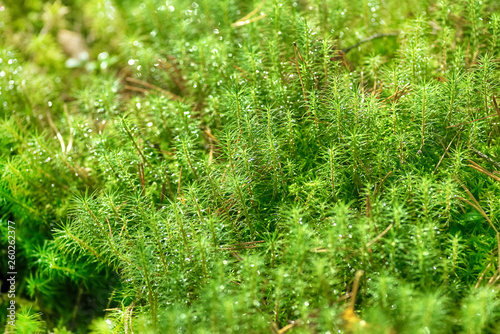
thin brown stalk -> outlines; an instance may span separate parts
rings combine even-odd
[[[168,187],[169,195],[169,197],[173,197],[173,192],[171,186],[170,180],[170,176],[167,170],[167,168],[165,168],[165,175],[166,183],[166,187],[165,186],[165,181],[163,182],[162,191],[162,198],[163,198],[166,188],[167,186]],[[161,200],[160,202],[162,202]]]
[[[500,268],[500,234],[497,230],[496,236],[497,240],[497,244],[498,260],[498,266],[496,267]]]
[[[457,132],[446,148],[444,152],[436,166],[432,174],[435,174],[439,166],[444,158],[444,157],[448,151],[452,143],[455,139],[459,132]]]
[[[266,0],[264,0],[258,4],[255,8],[254,10],[253,10],[249,13],[232,24],[230,25],[233,27],[237,27],[250,23],[250,18],[258,12],[262,7],[265,4]]]
[[[385,37],[394,36],[398,36],[400,32],[398,31],[394,31],[396,32],[385,33],[381,33],[375,34],[365,39],[361,40],[357,43],[345,48],[341,50],[344,54],[348,53],[350,50],[354,49],[363,44],[373,40]]]
[[[193,166],[191,160],[189,156],[189,153],[186,146],[184,141],[183,140],[182,144],[184,152],[187,158],[187,161],[194,176],[196,180],[198,179],[198,175],[197,175],[196,171]]]
[[[402,90],[399,90],[399,87],[396,88],[396,92],[387,98],[381,101],[383,103],[391,99],[393,99],[396,103],[401,97],[411,86],[412,85],[408,84],[404,86]]]
[[[470,160],[467,160],[471,163],[468,166],[475,169],[484,174],[492,178],[497,181],[500,181],[500,177],[497,176],[493,174],[476,163]]]
[[[330,250],[326,248],[318,247],[317,248],[311,249],[310,252],[315,253],[320,253],[329,252]]]
[[[111,226],[109,221],[107,217],[105,219],[108,225],[109,229],[110,238],[112,239],[113,237]]]
[[[167,59],[163,60],[162,59],[158,59],[159,64],[161,68],[165,71],[176,85],[183,94],[186,94],[186,92],[184,84],[184,80],[182,74],[179,70],[178,67],[169,62]],[[172,75],[171,71],[173,70],[176,74],[177,76]],[[180,78],[181,80],[178,79]]]
[[[479,157],[485,160],[496,167],[496,168],[500,169],[500,163],[497,162],[493,160],[485,154],[481,152],[474,148],[471,148],[474,153]]]
[[[378,242],[384,235],[388,233],[391,228],[392,228],[394,224],[392,222],[388,227],[373,239],[369,242],[366,245],[367,248],[371,247],[374,243]]]
[[[478,288],[485,275],[485,274],[490,267],[491,265],[491,263],[488,263],[488,264],[481,274],[479,279],[475,286],[476,290]]]
[[[394,171],[389,171],[391,172],[388,172],[384,178],[383,178],[375,189],[374,191],[374,195],[376,195],[380,190],[383,184],[387,179],[393,172]]]
[[[243,259],[238,253],[234,252],[230,252],[230,254],[234,256],[238,261],[243,261]]]
[[[142,190],[142,194],[144,197],[145,193],[145,178],[144,169],[144,165],[140,163],[137,164],[138,170],[138,172],[140,180]]]
[[[491,221],[490,218],[489,218],[481,207],[479,203],[472,194],[467,187],[463,184],[461,182],[455,175],[454,177],[455,179],[466,192],[471,199],[472,199],[475,204],[476,209],[481,213],[492,226],[494,230],[498,233],[498,230],[493,226]]]
[[[248,20],[235,22],[235,23],[231,25],[234,27],[240,27],[257,21],[264,18],[266,16],[263,12],[261,15]]]
[[[300,321],[293,321],[293,322],[289,324],[278,330],[278,334],[282,334],[287,332],[287,331],[300,324]]]
[[[304,58],[303,57],[295,42],[294,41],[294,45],[297,53],[300,59],[304,64],[307,68],[312,75],[313,73],[313,77],[315,81],[315,84],[316,82],[315,88],[318,89],[319,84],[318,80]]]
[[[457,197],[458,199],[463,201],[475,208],[488,222],[493,229],[496,233],[497,242],[498,254],[498,266],[500,269],[500,233],[491,220],[485,212],[481,207],[479,203],[466,186],[462,184],[458,178],[454,176],[455,178],[461,186],[467,193],[474,203],[471,202],[466,199],[461,197]]]
[[[66,152],[66,148],[64,140],[62,136],[54,123],[53,123],[50,112],[48,112],[47,115],[47,119],[51,128],[53,129],[61,145],[62,151],[64,155]]]
[[[364,95],[364,73],[362,70],[360,74],[361,75],[360,79],[361,81],[361,85],[360,83],[361,89],[361,94]]]
[[[213,140],[217,142],[220,141],[208,130],[204,130],[205,133]]]
[[[177,198],[181,197],[180,196],[181,190],[182,174],[182,167],[184,166],[181,166],[179,174],[178,187],[177,194]]]
[[[68,112],[68,108],[66,102],[63,106],[64,113],[68,122],[69,130],[69,138],[68,143],[66,147],[66,152],[64,153],[68,154],[72,147],[73,142],[73,138],[72,125],[71,119]]]
[[[354,310],[355,302],[356,297],[359,286],[359,281],[361,277],[364,273],[364,271],[360,270],[358,270],[355,275],[353,286],[351,294],[352,296],[350,300],[349,308],[352,310]]]
[[[381,83],[379,88],[376,91],[374,88],[373,93],[373,95],[377,97],[379,96],[383,87],[383,83]]]
[[[366,244],[366,246],[354,251],[350,255],[346,257],[346,261],[350,259],[355,255],[364,249],[367,249],[380,240],[391,230],[394,225],[392,222],[391,224],[389,224],[387,228]],[[326,252],[329,250],[318,249],[314,251],[317,252]]]
[[[145,94],[149,94],[150,92],[150,90],[138,87],[127,85],[126,84],[125,89],[126,89],[134,91],[137,91]]]
[[[493,94],[492,98],[493,98],[494,107],[496,111],[499,118],[500,118],[500,110],[497,103],[496,98]]]
[[[133,137],[128,126],[125,121],[123,121],[124,127],[129,138],[140,155],[146,164],[151,168],[153,168],[142,152],[142,151],[138,146]]]
[[[478,211],[490,224],[491,222],[489,218],[486,214],[482,209],[481,207],[464,198],[460,196],[457,196],[456,198],[468,204]],[[493,228],[496,230],[494,227]]]
[[[487,284],[489,286],[493,285],[500,277],[500,268],[498,268],[495,273],[494,273],[490,279]]]
[[[366,199],[366,217],[370,217],[371,215],[371,205],[369,196],[367,196]]]
[[[126,230],[127,221],[125,220],[123,220],[123,225],[119,236],[121,237],[124,231],[125,231],[128,236],[127,228]]]
[[[118,160],[118,164],[119,164],[125,176],[126,174],[127,176],[127,173],[122,164],[120,160]],[[135,193],[136,189],[132,181],[128,178],[127,178],[129,181],[131,185],[133,190],[134,190]]]
[[[165,195],[166,187],[165,182],[162,182],[162,185],[160,195],[159,203],[162,204],[163,202],[164,197]]]
[[[352,294],[348,292],[346,292],[346,294],[341,297],[337,300],[337,302],[341,302],[348,299],[352,296]]]
[[[230,247],[232,248],[241,246],[254,245],[259,243],[263,243],[265,241],[261,240],[256,240],[258,241],[242,242],[242,243],[227,245],[223,245],[226,247]]]
[[[470,124],[471,123],[486,119],[490,117],[497,116],[496,112],[495,114],[492,114],[475,120],[463,123],[456,124],[451,126],[446,127],[449,128],[451,128],[456,127],[462,125]]]
[[[260,247],[258,246],[243,246],[243,247],[227,248],[218,248],[218,250],[227,250],[232,251],[237,250],[248,249],[252,249]]]
[[[233,67],[239,71],[244,74],[247,74],[248,72],[240,67],[236,65],[233,65]]]
[[[134,307],[134,303],[132,302],[130,306],[126,309],[126,315],[128,310],[128,327],[130,328],[131,334],[134,334],[132,322],[133,315],[132,317]],[[127,324],[127,320],[125,320],[126,326]]]
[[[176,101],[180,101],[183,99],[182,98],[173,93],[172,93],[161,88],[155,85],[149,83],[145,81],[130,77],[126,77],[126,81],[142,85],[151,89],[155,90],[164,94],[172,100]],[[126,86],[126,88],[130,89],[134,86]],[[138,90],[136,89],[131,89],[134,90]]]
[[[250,81],[247,77],[248,72],[236,65],[233,65],[234,68],[240,72],[241,72],[242,77],[247,81]]]
[[[299,66],[297,54],[298,48],[296,43],[294,41],[293,43],[295,55],[295,61],[297,70],[301,85],[305,102],[307,102],[307,97],[301,73]]]

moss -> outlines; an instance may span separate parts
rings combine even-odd
[[[499,5],[494,1],[387,1],[198,1],[98,1],[12,3],[1,7],[2,43],[0,82],[0,186],[2,249],[7,250],[8,221],[16,222],[18,332],[168,333],[267,332],[325,333],[434,332],[495,333],[499,327],[499,183],[498,34]]]

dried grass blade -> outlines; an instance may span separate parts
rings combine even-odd
[[[155,85],[149,83],[145,81],[130,77],[126,77],[126,81],[138,84],[144,86],[162,93],[169,97],[171,99],[176,101],[180,101],[183,99],[182,98],[173,93],[172,93],[161,88]],[[126,86],[126,88],[130,89],[134,86]],[[136,88],[131,90],[137,90],[137,86]]]
[[[459,132],[457,132],[446,148],[438,163],[435,168],[432,174],[435,174],[439,166],[444,158],[444,157],[448,151],[452,143],[455,139]]]
[[[499,118],[500,118],[500,110],[497,103],[496,98],[494,95],[492,96],[495,109]]]
[[[258,12],[262,7],[265,4],[266,0],[264,0],[256,6],[254,10],[253,10],[249,13],[232,24],[230,25],[233,27],[237,27],[250,23],[250,18]]]
[[[486,175],[494,179],[495,180],[500,182],[500,177],[497,176],[493,174],[476,163],[470,160],[468,160],[471,164],[467,165],[472,168],[473,168]]]
[[[476,290],[479,286],[479,285],[483,279],[485,275],[485,274],[490,267],[491,265],[491,263],[488,263],[488,264],[481,274],[479,279],[475,286]]]

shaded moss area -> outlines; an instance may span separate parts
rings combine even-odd
[[[10,1],[0,6],[0,208],[2,293],[0,319],[6,321],[8,221],[16,223],[17,327],[5,330],[20,333],[490,333],[499,332],[500,236],[500,154],[499,65],[500,5],[495,1],[331,1],[327,0],[295,1],[128,1],[94,0],[86,1]]]

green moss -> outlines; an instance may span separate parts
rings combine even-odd
[[[498,39],[500,6],[494,1],[281,1],[109,1],[39,2],[5,4],[0,12],[1,33],[0,78],[0,219],[6,259],[8,220],[16,222],[18,332],[167,333],[247,333],[276,332],[288,325],[293,333],[450,333],[493,333],[498,331],[500,173],[499,116],[495,98],[499,94]]]

